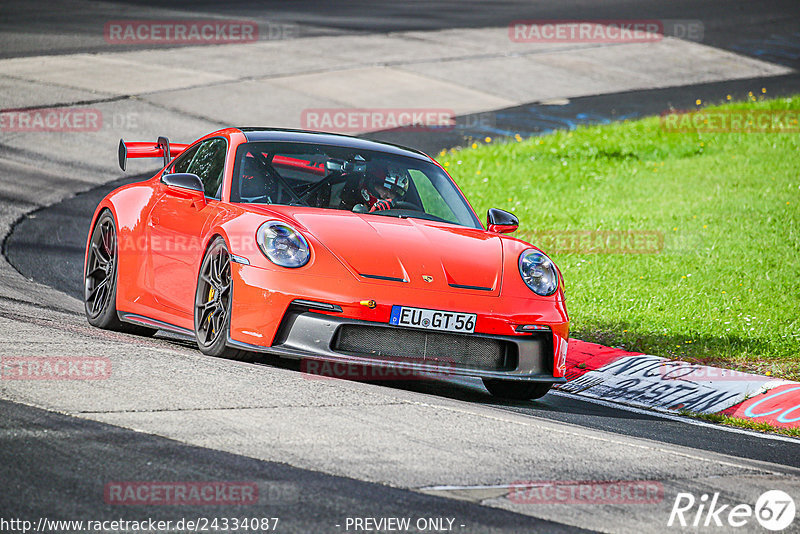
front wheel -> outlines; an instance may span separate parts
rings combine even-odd
[[[532,382],[484,378],[483,381],[485,387],[492,395],[497,397],[515,400],[522,400],[537,399],[542,397],[548,393],[552,385],[551,383]]]
[[[251,360],[250,353],[228,347],[227,340],[230,327],[230,317],[232,290],[230,255],[223,238],[217,237],[209,246],[200,268],[196,289],[194,312],[194,328],[198,347],[203,354],[240,360]]]

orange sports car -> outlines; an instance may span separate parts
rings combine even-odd
[[[117,188],[102,200],[93,217],[85,254],[85,309],[89,323],[97,327],[151,335],[160,329],[192,335],[204,354],[250,360],[257,351],[310,361],[480,377],[491,394],[515,399],[541,398],[554,383],[563,383],[569,324],[560,271],[544,253],[530,244],[506,235],[519,227],[517,217],[498,209],[489,210],[485,228],[450,176],[431,157],[413,149],[341,135],[283,129],[230,128],[211,133],[189,145],[170,144],[163,136],[155,143],[119,143],[119,161],[123,171],[129,157],[163,157],[165,167],[151,179]]]

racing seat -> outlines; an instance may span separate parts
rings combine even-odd
[[[340,209],[352,210],[356,204],[365,202],[360,193],[360,187],[363,176],[359,174],[346,175],[346,179],[332,186],[329,203],[330,207]]]
[[[273,202],[270,196],[273,192],[267,179],[262,167],[251,157],[245,157],[242,166],[239,183],[239,196],[243,202],[269,203]]]

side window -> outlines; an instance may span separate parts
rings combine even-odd
[[[206,141],[200,144],[185,172],[196,174],[201,180],[204,186],[205,196],[213,198],[220,198],[222,181],[224,172],[226,151],[227,146],[225,140],[218,138],[214,138]],[[177,170],[176,164],[176,172],[182,172]]]
[[[187,169],[192,160],[200,145],[196,145],[190,148],[179,156],[169,170],[169,173],[184,173],[188,172]]]

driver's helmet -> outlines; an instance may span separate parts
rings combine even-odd
[[[393,164],[388,164],[368,172],[367,178],[367,186],[371,194],[378,199],[389,199],[398,200],[402,198],[408,190],[410,183],[410,177],[406,169]],[[387,191],[392,195],[386,195]]]

